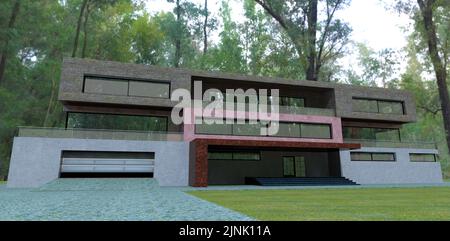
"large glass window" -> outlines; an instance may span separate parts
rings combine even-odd
[[[277,125],[279,125],[278,132],[275,136],[286,137],[292,137],[297,138],[301,137],[300,134],[300,124],[298,123],[286,123],[282,122]]]
[[[92,77],[86,76],[84,83],[84,92],[87,93],[108,94],[110,95],[133,96],[145,97],[164,98],[170,98],[170,84],[152,81],[141,81],[122,79],[116,78],[96,77]]]
[[[261,157],[260,156],[260,152],[246,151],[240,151],[236,152],[230,151],[209,151],[208,154],[208,159],[211,160],[230,160],[251,161],[259,161]]]
[[[114,80],[102,78],[86,77],[85,79],[84,88],[84,92],[89,93],[107,94],[114,95],[124,95],[126,96],[128,92],[128,81],[124,80]]]
[[[330,125],[324,124],[310,124],[302,123],[301,126],[301,137],[304,138],[316,138],[327,139],[331,139],[331,130]]]
[[[163,98],[169,98],[170,93],[170,85],[165,83],[148,82],[140,81],[130,81],[129,84],[129,95],[132,96],[150,97]]]
[[[417,153],[411,153],[409,154],[410,158],[410,161],[413,162],[436,162],[437,159],[435,154]]]
[[[379,161],[394,162],[395,160],[395,153],[380,153],[360,152],[351,152],[351,161]]]
[[[225,120],[222,120],[222,123],[214,122],[213,123],[214,119],[204,119],[210,122],[206,123],[203,120],[202,124],[196,124],[195,127],[195,132],[199,134],[206,134],[225,135],[232,135],[233,131],[233,125],[225,123]]]
[[[404,113],[403,102],[397,101],[376,100],[368,99],[354,98],[352,102],[352,107],[354,112],[362,112],[375,113],[390,114],[394,114],[403,115]]]
[[[246,121],[246,124],[227,124],[224,119],[221,124],[216,123],[211,121],[214,119],[206,118],[204,120],[209,120],[211,124],[207,124],[205,121],[201,124],[196,124],[195,128],[195,132],[198,134],[232,135],[245,136],[261,136],[261,128],[265,126],[259,122],[255,123]],[[281,122],[277,124],[279,129],[278,133],[272,136],[282,137],[303,138],[332,139],[331,129],[331,125],[327,124],[309,123]]]
[[[254,123],[256,122],[247,122],[244,124],[234,124],[233,127],[233,133],[234,135],[251,136],[256,136],[261,134],[261,126],[260,122]]]
[[[148,131],[167,131],[167,118],[165,117],[141,116],[121,115],[106,114],[84,113],[68,113],[67,128],[97,129],[129,130]]]
[[[344,139],[353,139],[370,140],[393,141],[400,141],[400,133],[399,129],[393,128],[394,129],[388,128],[379,128],[357,127],[343,127],[343,135]]]

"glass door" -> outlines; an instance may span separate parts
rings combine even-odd
[[[292,156],[288,156],[290,157],[283,157],[283,176],[286,177],[294,177],[295,175],[295,167],[294,162],[295,164],[295,158]]]
[[[303,156],[296,156],[295,159],[295,176],[298,177],[306,177],[306,171],[305,160]]]
[[[283,176],[286,177],[306,177],[306,169],[305,160],[303,156],[287,156],[283,157]]]

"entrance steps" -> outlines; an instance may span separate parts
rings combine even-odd
[[[246,184],[250,185],[273,186],[339,186],[356,185],[360,185],[355,182],[351,180],[344,177],[303,177],[281,178],[256,178],[246,177]]]

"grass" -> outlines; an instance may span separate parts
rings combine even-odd
[[[450,220],[450,187],[427,187],[423,188],[398,188],[336,189],[313,189],[291,190],[250,190],[228,191],[193,191],[188,193],[195,196],[245,214],[260,220]]]

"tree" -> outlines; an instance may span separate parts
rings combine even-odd
[[[300,64],[305,67],[305,75],[308,80],[318,80],[319,74],[321,69],[327,62],[334,61],[342,52],[348,41],[348,37],[351,31],[350,27],[347,24],[335,19],[335,12],[349,3],[345,0],[325,0],[325,10],[324,12],[325,18],[322,22],[318,20],[319,11],[318,6],[319,0],[291,0],[287,1],[265,0],[255,0],[258,4],[264,8],[266,12],[272,16],[286,32],[293,44],[300,58]]]
[[[203,33],[203,42],[204,40],[203,54],[204,56],[207,52],[208,44],[208,18],[209,14],[208,9],[208,0],[205,0],[204,4],[204,8],[203,12],[204,16]]]
[[[21,0],[15,0],[14,4],[8,24],[7,28],[6,39],[4,40],[3,47],[1,50],[0,56],[0,85],[2,82],[6,67],[9,47],[9,44],[11,33],[15,25],[17,17],[19,14],[21,4]]]
[[[78,47],[79,37],[81,29],[82,22],[83,20],[83,16],[85,12],[85,10],[89,0],[83,0],[79,13],[78,21],[77,23],[75,35],[73,47],[72,53],[71,57],[76,57],[76,55]]]
[[[394,75],[398,70],[398,64],[396,53],[391,49],[383,49],[379,51],[375,51],[364,44],[358,42],[357,46],[359,57],[358,55],[358,60],[359,64],[362,68],[362,74],[360,77],[361,80],[366,82],[373,86],[377,86],[377,82],[380,83],[383,88],[387,88],[389,83],[396,79]]]
[[[396,9],[409,14],[415,22],[415,30],[418,34],[421,40],[420,47],[427,49],[427,56],[431,62],[433,68],[439,95],[442,116],[445,132],[448,150],[450,150],[450,99],[448,91],[447,79],[448,75],[448,67],[450,47],[449,41],[450,19],[450,2],[447,0],[417,0],[415,4],[412,0],[406,0],[397,2]]]
[[[434,12],[437,7],[445,7],[449,8],[449,6],[441,5],[445,1],[427,0],[417,0],[423,20],[424,31],[422,33],[423,39],[425,39],[428,46],[429,56],[433,65],[436,77],[438,88],[445,130],[448,149],[450,151],[450,99],[447,87],[447,72],[448,56],[445,50],[440,53],[438,42],[438,36],[436,30],[436,26],[433,19]]]

